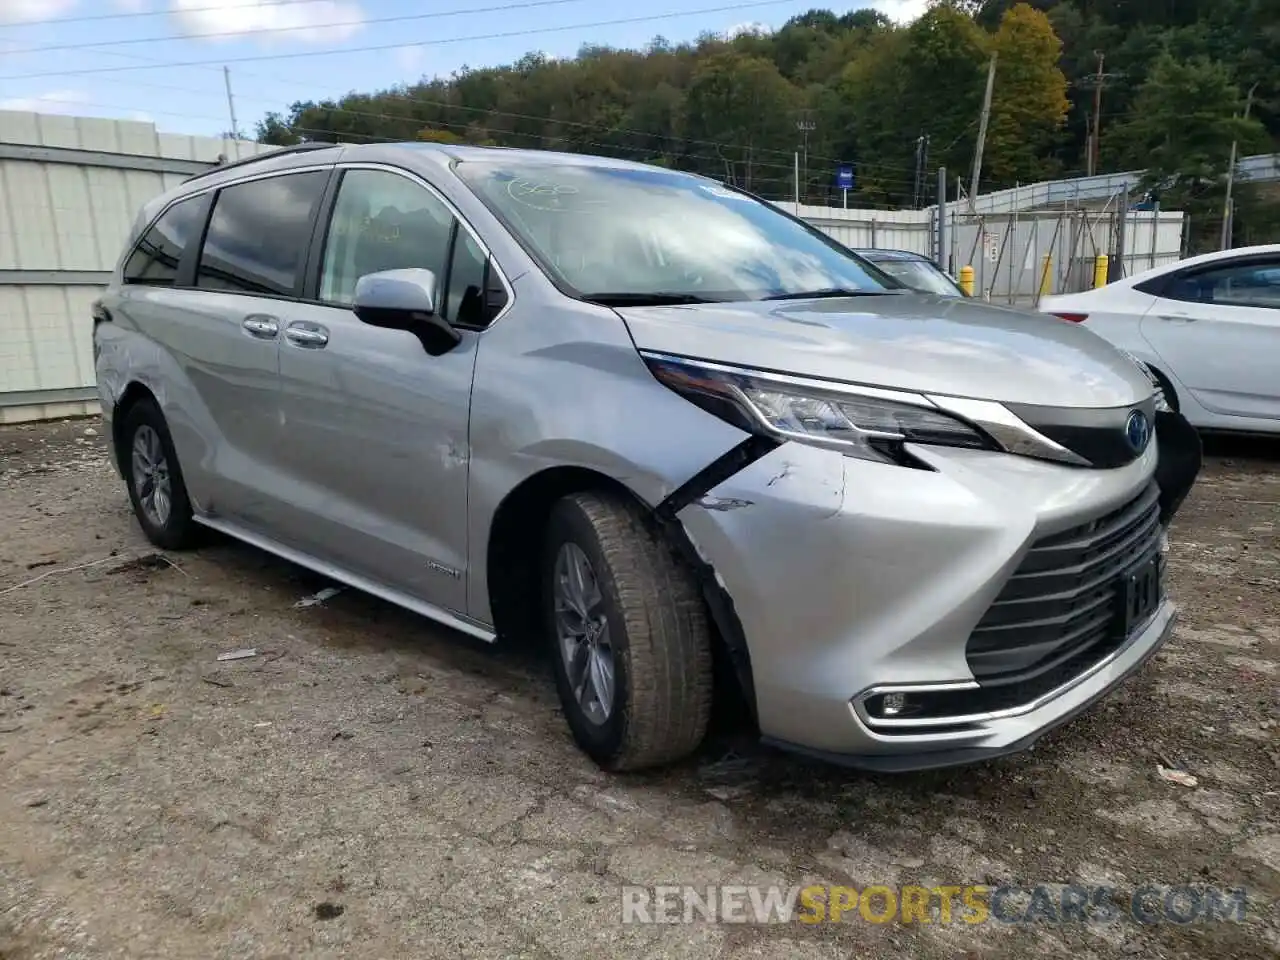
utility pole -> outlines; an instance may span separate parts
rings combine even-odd
[[[1233,236],[1234,207],[1233,194],[1234,179],[1238,146],[1238,141],[1233,139],[1230,152],[1230,161],[1227,174],[1226,193],[1225,197],[1220,249],[1225,250],[1230,248]],[[1258,84],[1256,83],[1249,89],[1243,114],[1243,119],[1248,120],[1254,95]]]
[[[232,91],[229,67],[224,66],[224,78],[228,108],[230,117],[232,138],[235,145],[235,150],[236,160],[240,159],[239,154],[239,132],[235,110],[234,99]]]
[[[799,217],[800,197],[800,153],[796,151],[793,158],[794,162],[794,199],[795,207],[794,214]]]
[[[986,86],[975,155],[969,199],[970,210],[972,211],[978,191],[982,160],[990,115],[996,69],[997,56],[994,52],[990,59]]]
[[[1093,123],[1088,170],[1090,177],[1096,173],[1098,163],[1102,91],[1104,82],[1104,75],[1103,71],[1104,59],[1103,53],[1097,51],[1098,65],[1094,87]]]
[[[1102,92],[1109,81],[1121,78],[1124,74],[1104,72],[1105,56],[1102,51],[1094,51],[1097,58],[1097,68],[1094,74],[1085,76],[1076,81],[1077,85],[1093,88],[1093,98],[1092,109],[1087,122],[1086,174],[1091,177],[1098,172],[1100,149],[1100,135]]]
[[[803,138],[803,175],[805,183],[805,191],[807,195],[807,163],[809,134],[816,128],[816,123],[809,118],[808,111],[805,111],[801,118],[796,124],[797,129],[802,132]]]
[[[927,176],[926,172],[928,160],[929,134],[922,134],[916,140],[916,152],[915,175],[913,186],[913,207],[917,209],[923,206],[927,188]]]

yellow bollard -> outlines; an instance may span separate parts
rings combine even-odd
[[[1107,282],[1109,258],[1106,254],[1101,254],[1096,257],[1095,263],[1094,282],[1094,288],[1105,286]]]
[[[1051,294],[1051,284],[1052,278],[1051,271],[1052,259],[1051,255],[1047,254],[1042,257],[1041,277],[1039,289],[1039,292],[1042,296]]]
[[[973,296],[974,288],[974,268],[968,264],[960,268],[958,282],[965,295],[971,297]]]

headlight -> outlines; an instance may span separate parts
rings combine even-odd
[[[819,384],[796,378],[659,355],[646,355],[644,360],[659,381],[697,405],[748,432],[828,448],[857,458],[917,467],[925,466],[903,448],[909,443],[991,450],[1001,449],[993,440],[970,424],[941,411],[922,395],[872,388]]]
[[[1155,407],[1156,411],[1171,411],[1170,407],[1163,392],[1163,387],[1159,379],[1148,365],[1135,355],[1122,349],[1121,352],[1139,368],[1154,387]]]

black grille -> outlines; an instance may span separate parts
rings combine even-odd
[[[1007,691],[1015,700],[1030,699],[1076,676],[1124,644],[1123,621],[1117,596],[1122,574],[1143,561],[1160,557],[1159,489],[1154,482],[1135,498],[1102,518],[1037,541],[969,637],[965,657],[974,676],[983,687],[1018,685],[1018,692]]]

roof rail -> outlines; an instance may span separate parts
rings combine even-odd
[[[190,182],[228,169],[232,169],[274,157],[317,150],[330,149],[343,145],[334,143],[305,142],[282,147],[276,150],[251,156],[230,162],[220,162],[209,169],[195,174],[187,178],[186,182]]]

